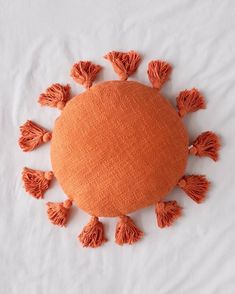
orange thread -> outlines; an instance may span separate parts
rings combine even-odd
[[[220,148],[220,141],[218,136],[214,133],[210,131],[206,131],[199,135],[189,148],[189,153],[193,155],[200,156],[205,156],[209,157],[215,161],[219,160],[218,159],[218,152]]]
[[[139,54],[136,52],[132,50],[133,51],[125,52],[121,52],[113,51],[108,53],[103,57],[106,59],[111,62],[112,65],[114,70],[119,76],[122,81],[124,81],[136,71],[139,63],[141,59]]]
[[[172,70],[172,66],[168,63],[164,61],[158,60],[154,60],[150,62],[149,61],[147,73],[150,81],[153,87],[159,90],[166,81],[168,80]]]
[[[100,246],[105,242],[107,241],[104,234],[104,228],[103,224],[99,221],[98,217],[92,217],[90,221],[83,229],[81,233],[78,237],[83,247],[90,247],[95,248]]]
[[[157,217],[157,223],[160,228],[162,228],[170,226],[181,216],[182,212],[182,207],[180,207],[176,201],[172,201],[164,202],[160,201],[156,203],[156,207],[155,210]]]
[[[25,167],[22,172],[22,178],[26,192],[27,192],[34,197],[38,199],[43,197],[43,196],[45,192],[49,187],[50,183],[53,178],[53,172],[45,172],[37,170],[32,169]]]
[[[190,90],[185,90],[179,93],[178,97],[176,98],[179,116],[182,117],[191,112],[194,112],[200,109],[205,109],[206,107],[205,101],[204,98],[197,89],[194,88]]]
[[[115,240],[118,245],[128,244],[132,244],[136,242],[142,238],[143,236],[143,232],[139,229],[136,226],[131,218],[127,216],[121,216],[120,219],[121,220],[117,223],[115,236]]]
[[[38,101],[41,105],[42,106],[56,107],[61,110],[65,107],[66,104],[70,97],[70,85],[68,84],[64,86],[58,83],[52,85],[46,89],[45,93],[40,94]]]
[[[86,88],[90,88],[97,75],[100,71],[102,67],[99,65],[97,65],[89,61],[81,61],[79,62],[74,64],[71,70],[71,77],[78,83],[82,85]]]
[[[209,182],[204,175],[188,175],[188,176],[184,176],[183,178],[179,180],[178,185],[191,199],[198,203],[201,203],[205,198],[209,188],[210,183]]]
[[[32,151],[33,150],[43,143],[49,141],[51,138],[52,134],[42,127],[35,123],[29,120],[24,124],[25,125],[20,126],[20,132],[21,134],[18,142],[21,149],[26,152],[28,151]]]
[[[47,204],[48,208],[47,211],[48,217],[52,224],[57,225],[62,227],[63,226],[67,223],[71,206],[72,206],[72,201],[69,199],[65,200],[67,201],[57,203],[49,202]]]

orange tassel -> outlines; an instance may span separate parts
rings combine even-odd
[[[41,105],[42,106],[56,107],[61,110],[65,107],[66,104],[70,97],[70,85],[68,84],[64,86],[58,83],[54,84],[53,84],[48,88],[46,89],[45,93],[40,94],[38,101]]]
[[[205,103],[204,98],[197,89],[194,88],[190,90],[185,90],[181,92],[180,93],[176,99],[177,103],[178,111],[180,117],[184,117],[187,113],[194,112],[200,109],[204,109],[206,108],[206,104]]]
[[[204,200],[209,188],[209,182],[206,178],[205,176],[201,175],[187,175],[189,176],[185,176],[178,182],[178,186],[193,200],[199,204],[200,203]]]
[[[180,217],[182,213],[182,207],[180,207],[176,201],[172,201],[164,202],[161,201],[156,203],[156,207],[155,211],[157,216],[157,223],[160,228],[162,228],[170,226],[174,223],[174,221]]]
[[[147,73],[150,81],[153,87],[159,90],[166,81],[169,80],[169,77],[172,70],[172,66],[168,63],[164,61],[156,60],[152,60],[148,65],[148,69]]]
[[[67,201],[57,203],[49,202],[47,204],[48,208],[47,211],[48,217],[52,224],[57,225],[63,227],[67,223],[71,206],[72,206],[72,201],[69,199],[65,200]]]
[[[78,83],[82,85],[86,88],[90,88],[97,75],[100,71],[101,70],[101,66],[99,65],[97,65],[89,61],[81,61],[75,64],[74,64],[71,70],[71,77]]]
[[[119,76],[122,81],[124,81],[136,71],[141,58],[140,59],[140,55],[137,52],[133,51],[125,52],[127,53],[121,52],[113,51],[108,53],[103,57],[106,59],[111,62],[112,65],[114,70]]]
[[[143,232],[137,228],[133,221],[132,221],[130,217],[126,216],[122,216],[121,215],[120,220],[117,224],[116,228],[115,239],[116,243],[120,245],[127,244],[132,244],[136,242],[142,238],[143,236]]]
[[[105,242],[107,241],[104,234],[104,228],[103,224],[99,221],[98,217],[92,217],[90,221],[83,229],[81,233],[78,237],[84,248],[85,247],[90,247],[95,248],[100,246]]]
[[[22,178],[26,192],[27,192],[37,199],[42,198],[45,192],[49,187],[50,183],[53,178],[53,172],[49,171],[50,172],[45,172],[37,170],[30,169],[26,167],[25,167],[22,172]]]
[[[33,150],[40,145],[45,142],[48,142],[51,138],[52,134],[45,129],[33,122],[29,120],[23,125],[20,128],[21,135],[18,142],[21,149],[26,152],[28,151],[32,151]]]
[[[206,131],[199,135],[196,139],[192,144],[189,149],[189,153],[193,155],[200,156],[200,157],[205,156],[209,157],[215,161],[219,160],[218,159],[218,153],[220,146],[220,142],[218,137],[215,133],[208,131]]]

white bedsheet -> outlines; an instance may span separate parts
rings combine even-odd
[[[116,1],[112,0],[93,1],[89,0],[49,0],[34,1],[28,0],[0,0],[0,189],[0,294],[88,294],[92,293],[113,294],[127,293],[142,294],[235,294],[235,288],[235,96],[235,1],[153,0]],[[88,215],[80,210],[75,210],[67,229],[56,228],[48,222],[45,210],[45,202],[65,199],[62,191],[56,182],[46,194],[45,200],[38,201],[28,196],[22,188],[21,171],[23,166],[41,169],[50,169],[49,144],[29,153],[22,153],[18,146],[19,126],[29,118],[50,129],[59,112],[55,109],[41,108],[37,103],[38,94],[53,82],[71,83],[73,94],[81,92],[82,88],[74,83],[69,76],[70,67],[77,59],[89,59],[105,67],[99,80],[116,79],[116,75],[112,70],[110,64],[101,57],[110,50],[125,50],[135,49],[143,55],[143,62],[134,78],[144,83],[148,83],[146,68],[148,61],[156,58],[165,59],[175,65],[171,80],[162,90],[173,103],[178,92],[186,88],[198,87],[204,93],[209,107],[184,119],[192,138],[205,130],[213,130],[221,135],[223,146],[219,163],[215,163],[208,159],[189,158],[187,172],[206,174],[213,184],[205,204],[197,205],[177,189],[168,198],[177,199],[184,208],[184,215],[172,228],[162,230],[155,227],[155,216],[153,207],[132,214],[133,219],[145,233],[145,238],[134,246],[118,246],[113,242],[116,219],[104,219],[109,240],[104,246],[98,249],[83,249],[77,239],[77,235],[88,221]]]

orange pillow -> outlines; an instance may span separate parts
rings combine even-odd
[[[153,86],[152,88],[134,81],[127,81],[128,76],[134,73],[140,61],[140,57],[134,50],[127,53],[117,52],[110,52],[105,56],[112,64],[115,71],[119,74],[121,81],[106,81],[92,87],[93,82],[101,67],[90,62],[79,62],[72,67],[71,74],[75,80],[89,89],[70,100],[70,87],[57,84],[52,85],[39,98],[40,104],[59,108],[63,111],[56,121],[52,134],[43,128],[30,121],[22,126],[19,144],[24,151],[32,150],[42,143],[51,140],[51,159],[53,172],[45,172],[25,168],[23,172],[23,179],[26,190],[33,196],[37,198],[42,198],[54,175],[69,199],[61,203],[48,203],[48,216],[53,224],[64,226],[68,218],[72,202],[92,216],[91,220],[79,236],[81,243],[86,247],[96,247],[100,245],[106,240],[103,226],[98,217],[120,217],[116,230],[116,242],[121,245],[125,243],[131,244],[139,240],[143,235],[142,231],[138,228],[127,214],[150,205],[155,205],[158,226],[163,227],[171,225],[181,214],[182,208],[174,201],[163,201],[169,192],[177,185],[181,188],[194,200],[199,203],[205,198],[209,183],[203,175],[184,175],[189,153],[200,156],[208,156],[217,161],[218,156],[219,140],[213,132],[204,132],[189,146],[189,137],[182,120],[183,116],[190,112],[205,108],[205,101],[199,91],[195,89],[182,91],[177,98],[178,113],[173,107],[160,93],[160,88],[169,77],[172,68],[167,62],[155,60],[149,63],[148,76]]]

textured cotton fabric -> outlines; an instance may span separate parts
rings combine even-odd
[[[90,214],[96,216],[119,216],[153,204],[167,195],[183,175],[188,157],[188,135],[180,117],[167,100],[160,95],[159,91],[133,81],[109,81],[98,85],[72,99],[64,109],[60,117],[56,120],[51,143],[51,151],[52,167],[56,177],[66,194],[81,208]]]

